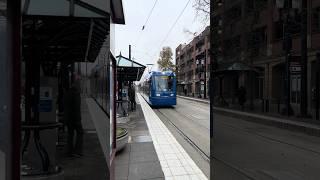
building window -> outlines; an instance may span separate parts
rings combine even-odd
[[[291,101],[292,103],[296,103],[296,104],[300,103],[301,86],[301,76],[299,75],[291,75]]]
[[[318,8],[314,8],[312,12],[312,31],[315,32],[319,32],[320,30],[320,7],[316,7]]]
[[[255,90],[256,90],[255,94],[255,98],[260,99],[264,98],[263,97],[264,81],[264,76],[258,76],[256,79],[256,81],[255,86],[256,86]]]
[[[274,22],[274,37],[276,40],[281,39],[282,39],[284,35],[283,23],[280,19],[280,21]]]

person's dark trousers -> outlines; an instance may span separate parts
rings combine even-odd
[[[70,155],[75,154],[82,155],[83,137],[83,128],[81,122],[82,121],[78,121],[71,124],[68,124],[68,154]],[[76,140],[75,145],[73,140],[73,138],[74,140],[74,132],[76,132]]]
[[[136,110],[136,101],[134,99],[133,104],[133,109]]]
[[[135,100],[131,100],[130,102],[131,110],[132,111],[136,109],[136,104]]]

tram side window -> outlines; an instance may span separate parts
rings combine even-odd
[[[174,77],[170,76],[168,78],[168,87],[169,91],[173,91],[173,78]]]
[[[146,87],[147,89],[146,90],[149,97],[151,92],[150,91],[150,90],[152,86],[151,84],[151,80],[150,78],[147,82],[147,86]]]

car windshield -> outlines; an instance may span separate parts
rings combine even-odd
[[[155,79],[156,91],[172,91],[173,89],[173,77],[169,76],[155,76]]]

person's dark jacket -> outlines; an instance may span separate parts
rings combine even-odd
[[[134,88],[130,88],[129,91],[129,100],[133,102],[134,100],[135,102],[135,89]]]
[[[246,100],[246,89],[244,87],[240,87],[238,91],[238,95],[239,103],[241,106],[245,104]]]
[[[67,124],[70,124],[81,121],[81,97],[79,89],[75,86],[73,86],[65,93],[64,100],[65,107],[64,112],[65,120]]]

